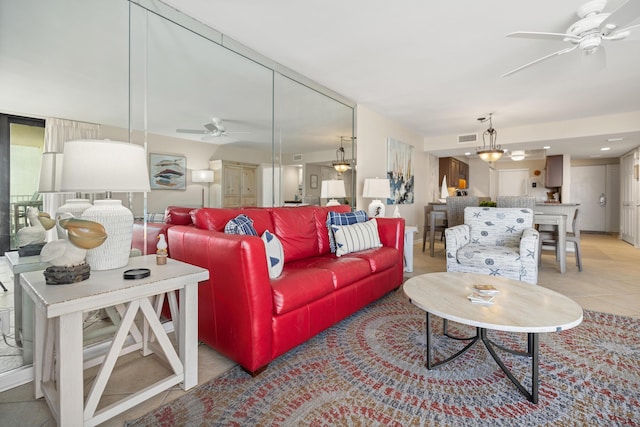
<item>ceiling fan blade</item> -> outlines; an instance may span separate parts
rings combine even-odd
[[[604,19],[600,25],[601,32],[608,33],[612,32],[611,28],[616,29],[621,28],[631,23],[640,17],[640,1],[636,0],[629,0],[617,9],[606,18]]]
[[[205,130],[185,129],[176,129],[177,134],[178,133],[197,134],[205,134],[208,132]]]
[[[560,33],[540,32],[529,32],[520,31],[507,34],[506,37],[521,38],[538,39],[551,40],[562,41],[571,40],[578,41],[580,37],[577,37],[571,34]]]
[[[500,76],[505,77],[515,73],[523,69],[553,57],[568,53],[576,49],[579,45],[574,45],[574,46],[555,52],[535,60],[521,66]]]

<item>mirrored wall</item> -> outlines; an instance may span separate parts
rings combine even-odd
[[[135,216],[160,212],[168,205],[201,206],[202,188],[206,190],[206,205],[216,206],[215,187],[218,183],[192,183],[190,171],[211,168],[212,162],[221,161],[255,166],[256,206],[278,206],[290,203],[325,203],[320,198],[321,180],[336,178],[345,180],[346,202],[353,204],[355,181],[354,105],[348,100],[263,57],[157,1],[143,0],[58,0],[52,3],[35,0],[3,1],[0,6],[0,113],[41,119],[60,118],[73,123],[89,123],[99,126],[99,137],[144,144],[149,153],[186,156],[187,186],[179,190],[154,190],[146,195],[118,195],[129,203]],[[344,150],[353,169],[339,176],[331,166],[341,142],[344,137]],[[33,174],[38,174],[40,165],[32,165]]]

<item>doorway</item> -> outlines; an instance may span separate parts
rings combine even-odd
[[[33,205],[42,210],[42,199],[38,193],[38,184],[42,154],[44,146],[44,132],[45,120],[5,114],[0,114],[0,252],[0,256],[16,248],[15,236],[17,231],[26,225],[26,208]],[[15,321],[10,321],[10,331],[0,343],[0,391],[28,381],[32,378],[31,355],[15,340]],[[13,283],[14,278],[8,266],[8,262],[3,256],[0,260],[2,264],[0,279],[7,288],[0,301],[0,308],[9,312],[9,318],[15,317],[14,290],[20,283]]]
[[[599,232],[619,232],[620,228],[620,169],[619,164],[605,164],[607,165],[571,166],[571,188],[570,201],[580,204],[580,210],[581,214],[580,225],[581,230]]]
[[[0,150],[2,154],[0,168],[0,254],[16,248],[15,237],[18,230],[26,225],[26,207],[35,206],[42,210],[42,198],[38,191],[38,183],[41,160],[44,146],[44,132],[45,120],[4,114],[0,114]]]

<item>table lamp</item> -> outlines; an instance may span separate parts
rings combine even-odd
[[[63,161],[63,152],[45,152],[42,156],[38,190],[39,193],[51,193],[49,194],[61,193],[61,184]],[[57,220],[62,215],[67,213],[72,215],[75,218],[80,218],[83,212],[87,209],[92,206],[91,202],[87,199],[80,198],[80,193],[77,193],[75,198],[65,199],[63,205],[58,207],[53,217]],[[58,223],[56,226],[58,239],[63,239],[67,236],[66,232]]]
[[[87,252],[86,260],[93,270],[107,270],[127,266],[131,248],[133,220],[133,215],[129,209],[123,206],[121,200],[111,199],[111,192],[150,192],[149,178],[145,150],[143,146],[132,143],[106,140],[73,140],[64,143],[64,160],[62,169],[61,192],[80,192],[93,193],[106,192],[107,198],[103,200],[96,200],[91,208],[84,211],[81,218],[97,222],[103,225],[108,236],[104,244]]]
[[[330,199],[325,206],[336,206],[341,204],[335,198],[342,198],[346,197],[344,181],[340,180],[323,180],[321,184],[321,198]]]
[[[379,199],[388,199],[391,195],[389,179],[374,178],[376,179],[365,179],[364,185],[363,196],[365,198],[373,198],[374,200],[368,205],[368,217],[385,217],[385,204]]]
[[[192,170],[192,182],[197,183],[206,183],[210,183],[214,181],[214,170]],[[202,199],[201,204],[203,208],[205,205],[205,185],[203,184],[202,187]]]

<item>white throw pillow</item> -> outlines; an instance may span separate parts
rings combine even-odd
[[[382,246],[379,237],[377,223],[374,218],[366,222],[343,226],[337,225],[331,225],[333,231],[336,244],[336,255],[339,256],[346,254],[363,250]]]
[[[266,230],[261,237],[265,245],[267,264],[269,273],[269,277],[273,279],[279,277],[283,270],[284,258],[283,248],[279,239],[273,234],[267,230]]]

